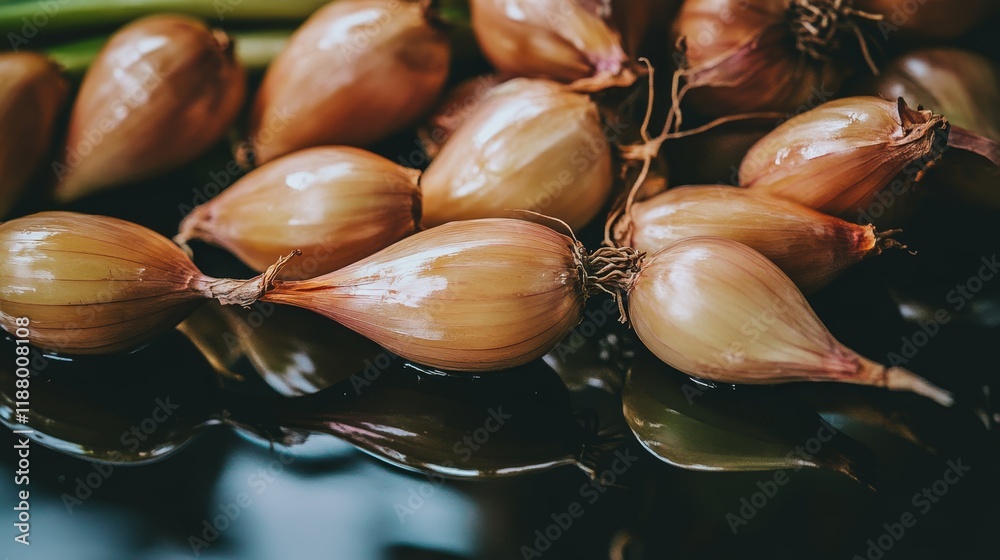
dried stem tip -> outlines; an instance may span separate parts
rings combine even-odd
[[[280,258],[262,274],[249,280],[218,279],[207,282],[201,290],[204,297],[217,300],[224,305],[238,305],[248,308],[260,299],[269,291],[274,288],[274,281],[280,271],[293,257],[301,255],[300,251],[296,250]]]
[[[840,47],[839,35],[845,32],[852,34],[858,41],[866,61],[874,74],[878,75],[878,69],[868,51],[865,39],[856,20],[861,19],[872,21],[880,21],[884,16],[855,9],[853,0],[794,0],[789,9],[791,13],[790,22],[795,37],[797,49],[816,60],[826,61],[830,60],[830,54],[836,52]]]

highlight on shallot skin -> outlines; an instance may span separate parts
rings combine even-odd
[[[852,71],[850,64],[846,64],[846,44],[858,45],[867,55],[867,38],[862,31],[869,22],[881,20],[881,15],[856,9],[851,1],[807,0],[685,0],[674,23],[671,44],[677,43],[684,61],[678,75],[684,79],[680,96],[711,117],[757,111],[793,111],[808,104],[817,92],[836,92]],[[869,55],[856,66],[870,65],[875,70],[875,64]]]
[[[786,121],[751,147],[740,166],[739,173],[740,185],[756,192],[788,199],[829,214],[852,220],[865,213],[882,189],[914,164],[928,165],[941,158],[948,132],[947,119],[930,111],[911,109],[902,99],[890,101],[875,97],[850,97],[831,101]],[[923,174],[915,174],[912,180],[919,180]]]
[[[621,36],[611,25],[601,3],[588,0],[471,0],[472,27],[482,51],[502,76],[510,77],[543,78],[576,85],[582,91],[594,91],[614,86],[628,86],[635,82],[636,77],[629,67],[629,58],[624,49]]]
[[[58,180],[55,195],[59,201],[68,202],[98,191],[150,178],[188,163],[206,151],[222,138],[242,107],[246,88],[244,69],[235,58],[231,39],[223,31],[209,29],[202,21],[179,15],[154,15],[134,21],[115,33],[101,51],[85,75],[71,113],[63,154],[52,166]]]
[[[795,285],[776,265],[754,250],[733,240],[711,237],[691,237],[670,244],[644,260],[628,289],[629,319],[638,337],[659,358],[676,369],[696,377],[728,383],[769,384],[802,381],[824,381],[876,386],[898,391],[912,391],[948,407],[954,402],[951,394],[903,368],[884,366],[861,356],[836,340],[821,322]]]
[[[341,146],[329,146],[302,150],[266,163],[240,179],[220,195],[193,210],[181,223],[175,241],[185,248],[190,240],[199,240],[224,247],[253,269],[262,272],[272,265],[276,256],[298,251],[303,255],[281,270],[278,276],[283,279],[304,279],[327,273],[362,259],[415,232],[420,224],[422,198],[419,183],[420,172],[361,149]]]
[[[43,212],[0,223],[0,252],[8,256],[0,263],[0,275],[5,281],[0,287],[0,326],[8,332],[15,333],[17,317],[29,317],[31,322],[32,344],[43,349],[70,354],[105,354],[132,350],[174,327],[206,299],[218,299],[224,303],[245,305],[270,284],[274,274],[273,268],[254,280],[220,280],[203,275],[182,250],[168,239],[142,226],[116,218],[69,212]]]
[[[434,227],[450,221],[497,217],[527,217],[511,210],[531,210],[561,220],[578,230],[590,222],[606,204],[613,182],[611,147],[606,139],[598,107],[588,96],[570,91],[565,85],[546,80],[515,79],[495,87],[476,109],[470,113],[433,160],[421,179],[424,204],[423,219],[425,227]]]
[[[760,252],[785,272],[804,293],[811,293],[823,288],[849,267],[886,249],[903,246],[891,238],[895,231],[879,232],[872,226],[863,226],[834,217],[785,199],[757,195],[747,189],[709,185],[676,187],[646,200],[633,203],[615,227],[615,243],[652,254],[674,242],[688,237],[707,236],[727,238],[744,244]]]
[[[250,137],[256,162],[263,163],[303,148],[327,145],[368,146],[406,127],[432,108],[446,83],[452,50],[447,36],[434,19],[426,2],[403,0],[339,0],[319,9],[294,33],[287,46],[268,68],[251,110]]]
[[[546,354],[580,323],[587,297],[603,292],[615,298],[632,324],[640,340],[663,361],[691,375],[731,383],[769,384],[796,381],[836,381],[912,391],[948,405],[951,395],[901,367],[888,368],[860,356],[837,342],[821,323],[792,281],[763,255],[734,240],[711,237],[689,237],[670,244],[649,257],[629,247],[604,247],[588,252],[580,242],[543,225],[516,219],[487,219],[453,222],[415,234],[345,268],[309,280],[276,281],[280,270],[296,253],[281,258],[261,275],[249,280],[217,279],[203,275],[177,245],[141,226],[113,218],[65,212],[44,212],[0,224],[0,246],[12,256],[0,266],[0,275],[10,280],[0,291],[0,326],[11,332],[18,317],[31,316],[35,341],[40,347],[73,354],[106,353],[134,348],[177,324],[207,298],[243,307],[261,301],[293,305],[326,316],[406,358],[437,368],[466,371],[490,371],[521,365]],[[749,334],[744,326],[761,317],[770,317],[767,328]]]
[[[876,97],[858,96],[830,101],[786,121],[751,147],[740,166],[739,185],[760,193],[789,199],[830,214],[854,220],[867,216],[878,196],[892,184],[895,194],[901,194],[899,185],[908,188],[923,180],[928,170],[953,153],[968,153],[982,157],[984,162],[1000,168],[1000,142],[950,123],[946,116],[923,108],[912,109],[902,97],[890,101]]]
[[[585,299],[598,292],[618,293],[626,273],[639,257],[630,249],[601,248],[588,253],[579,242],[542,225],[517,219],[498,218],[451,222],[414,235],[348,267],[312,279],[296,281],[276,281],[259,295],[259,300],[302,307],[331,318],[401,356],[436,368],[464,371],[492,371],[525,364],[547,353],[581,321]]]

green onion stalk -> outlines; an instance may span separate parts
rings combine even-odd
[[[14,50],[33,49],[113,29],[140,17],[165,12],[187,15],[230,27],[273,25],[277,26],[300,23],[329,0],[61,0],[22,0],[0,4],[0,33],[9,45],[2,46]]]

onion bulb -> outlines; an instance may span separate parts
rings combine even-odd
[[[424,199],[424,226],[431,227],[455,220],[509,216],[511,210],[524,209],[543,213],[567,222],[573,229],[583,227],[601,210],[610,193],[613,181],[610,146],[605,138],[598,107],[585,95],[572,92],[559,83],[541,80],[515,79],[498,86],[453,135],[427,169],[421,181]]]
[[[781,270],[758,252],[733,240],[709,237],[692,237],[675,242],[646,259],[632,281],[628,294],[629,317],[639,339],[664,362],[692,376],[726,383],[767,384],[803,381],[831,381],[874,386],[920,394],[949,407],[953,401],[951,394],[903,368],[885,366],[862,357],[836,340],[817,317],[801,293]]]
[[[740,166],[739,175],[740,185],[759,193],[785,198],[824,212],[853,220],[868,216],[877,196],[898,176],[904,177],[900,181],[919,181],[923,176],[923,169],[940,159],[948,133],[948,124],[945,118],[928,110],[912,110],[903,100],[889,101],[874,97],[850,97],[829,102],[786,121],[751,147]]]
[[[6,214],[16,202],[49,151],[57,117],[67,99],[69,85],[55,64],[37,53],[0,53],[0,128],[4,132],[0,141],[0,217]]]
[[[287,46],[271,65],[265,75],[251,113],[251,141],[257,162],[266,162],[288,153],[308,147],[339,144],[367,146],[409,125],[432,107],[444,88],[449,69],[450,49],[446,34],[430,21],[425,2],[393,0],[339,0],[317,11],[292,36]]]
[[[828,284],[845,269],[870,256],[879,255],[885,248],[900,245],[885,234],[877,233],[873,226],[863,226],[836,218],[787,200],[754,195],[748,190],[724,186],[689,186],[671,189],[648,200],[634,203],[616,229],[615,241],[620,246],[628,246],[645,253],[652,254],[676,241],[689,237],[710,236],[735,240],[756,250],[772,261],[805,293],[813,293]]]
[[[911,105],[918,105],[946,116],[951,125],[965,129],[995,142],[1000,142],[1000,66],[978,54],[954,48],[929,48],[911,52],[894,60],[871,86],[869,92],[888,99],[903,98]],[[979,156],[958,151],[947,155],[928,178],[928,189],[959,196],[974,204],[987,204],[994,208],[1000,208],[1000,193],[996,188],[999,170],[987,160]]]
[[[63,159],[52,166],[59,180],[55,195],[62,201],[69,201],[99,190],[149,178],[189,162],[207,150],[222,138],[241,107],[245,96],[245,72],[234,56],[232,43],[223,31],[211,30],[198,20],[176,15],[158,15],[137,20],[118,31],[103,48],[85,76],[71,114]]]
[[[887,39],[896,34],[935,39],[953,39],[959,37],[981,23],[997,11],[998,5],[995,0],[963,0],[959,3],[952,0],[856,0],[856,6],[861,9],[883,15],[884,19],[879,24],[879,30]]]
[[[581,90],[598,90],[613,86],[629,86],[635,81],[635,75],[628,67],[628,57],[622,45],[622,38],[609,24],[610,8],[607,4],[591,0],[471,0],[472,28],[485,56],[501,74],[507,77],[545,78],[566,83],[576,82]]]
[[[72,354],[100,354],[132,349],[173,327],[207,298],[216,298],[225,303],[247,304],[273,277],[273,270],[254,281],[217,280],[202,275],[180,248],[158,234],[144,227],[114,218],[66,212],[43,212],[0,224],[0,250],[7,256],[0,265],[0,326],[12,334],[28,322],[31,344],[40,348]]]
[[[982,55],[954,48],[940,47],[912,51],[892,61],[872,86],[869,92],[887,99],[903,98],[910,105],[923,107],[945,115],[950,123],[996,140],[1000,140],[1000,67]]]
[[[320,147],[300,151],[274,160],[252,171],[214,199],[198,207],[182,221],[176,242],[184,246],[193,238],[224,247],[253,269],[263,272],[281,255],[300,249],[303,255],[281,270],[279,277],[285,279],[311,278],[340,268],[370,255],[415,232],[420,220],[421,196],[418,184],[419,171],[400,166],[382,157],[357,148],[345,147]]]
[[[703,113],[710,116],[759,111],[794,111],[801,107],[821,103],[835,94],[849,74],[851,65],[844,63],[843,49],[850,40],[865,49],[865,40],[858,23],[880,16],[855,10],[852,0],[684,0],[674,24],[674,37],[681,42],[684,60],[680,71],[690,92],[686,97]]]
[[[433,367],[450,370],[481,371],[502,369],[524,364],[545,355],[581,321],[585,298],[600,290],[615,292],[629,267],[639,257],[629,249],[603,248],[588,254],[578,242],[542,225],[520,220],[500,218],[453,222],[413,235],[357,263],[311,280],[277,281],[259,300],[305,308],[330,318],[359,333],[400,356]]]

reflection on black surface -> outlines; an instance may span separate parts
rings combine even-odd
[[[1000,463],[996,431],[987,433],[971,414],[936,409],[908,396],[827,384],[737,392],[769,397],[736,402],[722,413],[743,410],[746,421],[732,429],[752,432],[783,397],[790,393],[832,418],[830,412],[853,421],[834,425],[877,452],[881,474],[878,493],[830,472],[804,468],[735,535],[726,521],[773,473],[692,472],[674,467],[646,454],[592,505],[580,496],[580,487],[590,481],[575,468],[539,469],[547,463],[573,464],[594,433],[576,420],[581,409],[598,409],[601,426],[614,422],[604,409],[618,397],[620,374],[589,347],[554,363],[562,382],[537,363],[493,381],[404,371],[398,360],[386,368],[377,367],[371,385],[349,383],[356,367],[316,368],[318,379],[297,368],[285,387],[302,393],[339,383],[303,400],[283,398],[254,373],[249,358],[230,365],[245,381],[219,380],[187,342],[173,334],[132,356],[100,358],[67,366],[54,362],[32,382],[32,424],[70,456],[38,446],[32,447],[33,547],[27,556],[3,540],[0,557],[89,560],[196,558],[188,540],[202,533],[241,492],[253,500],[197,558],[256,560],[326,558],[372,560],[397,557],[517,559],[571,502],[583,503],[587,510],[542,558],[607,558],[615,535],[628,535],[628,559],[764,557],[842,559],[865,554],[867,543],[911,505],[913,493],[940,478],[947,461],[961,457],[973,469],[888,553],[884,560],[995,555]],[[901,317],[898,302],[921,302],[929,310],[948,308],[947,294],[998,249],[995,215],[976,208],[926,203],[902,237],[919,254],[891,253],[862,264],[810,300],[836,337],[868,357],[885,361],[921,326]],[[409,472],[346,450],[329,435],[289,448],[248,443],[225,429],[203,431],[179,452],[136,468],[117,467],[93,489],[86,483],[97,467],[79,456],[113,459],[112,451],[122,452],[121,434],[146,419],[165,391],[186,403],[142,443],[138,460],[175,449],[201,424],[228,409],[252,431],[280,435],[280,418],[289,426],[334,433],[407,468],[436,472],[449,460],[462,476],[511,468],[533,474],[469,483]],[[992,281],[904,365],[970,401],[986,403],[982,387],[997,389],[996,327],[990,311],[1000,283]],[[168,235],[176,230],[178,203],[190,204],[194,193],[229,161],[222,147],[217,160],[136,189],[82,201],[74,208],[136,220]],[[519,412],[464,462],[453,446],[484,424],[495,405]],[[199,246],[198,264],[215,276],[247,277],[251,274],[221,251]],[[6,429],[0,445],[1,508],[10,508],[14,437]],[[11,352],[0,342],[0,393],[9,405]],[[906,437],[905,430],[938,452],[935,456],[884,431]],[[263,488],[254,482],[276,461],[282,470]],[[578,233],[591,248],[601,242],[598,228]],[[862,396],[888,415],[871,417]],[[620,446],[641,453],[639,442],[629,438]],[[81,497],[81,504],[68,509],[63,496]],[[421,505],[412,493],[434,489]],[[110,370],[99,364],[143,364]],[[397,505],[413,510],[401,518]]]
[[[202,352],[212,365],[224,375],[231,374],[238,361],[244,358],[252,368],[248,375],[260,376],[275,392],[291,397],[315,393],[379,363],[396,359],[375,343],[329,319],[304,309],[259,302],[249,309],[209,302],[178,327]]]
[[[541,361],[503,372],[477,376],[437,372],[412,365],[388,363],[388,367],[365,376],[359,374],[315,395],[274,403],[273,422],[288,432],[315,432],[333,434],[386,461],[410,469],[458,478],[507,476],[584,462],[594,436],[576,419],[565,384]],[[234,412],[234,421],[254,423],[254,412]]]
[[[137,463],[160,458],[177,450],[202,428],[218,423],[219,411],[216,407],[219,388],[214,375],[197,353],[176,334],[128,355],[69,358],[46,355],[36,352],[32,356],[29,413],[25,428],[34,429],[33,439],[41,444],[71,455],[114,463]],[[0,362],[0,419],[9,427],[15,426],[15,412],[13,359]],[[15,348],[7,336],[0,345],[0,351],[13,357]]]
[[[727,388],[708,388],[696,385],[686,377],[672,370],[644,349],[634,360],[623,394],[625,416],[637,437],[650,452],[671,464],[695,470],[718,471],[758,471],[810,467],[834,470],[870,486],[875,485],[874,458],[868,450],[823,422],[816,412],[793,397],[777,398],[768,392],[745,387],[735,391]],[[816,447],[808,452],[795,452],[807,447]]]

